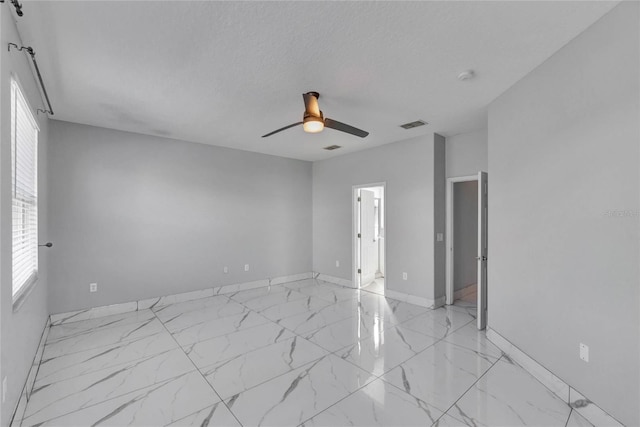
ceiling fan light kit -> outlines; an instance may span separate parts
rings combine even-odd
[[[305,103],[305,110],[302,122],[295,123],[276,130],[262,136],[263,138],[296,126],[302,124],[304,132],[311,133],[319,133],[326,127],[363,138],[368,136],[368,132],[362,130],[341,122],[327,118],[325,119],[318,105],[319,92],[308,92],[302,95]]]
[[[303,123],[303,130],[308,133],[316,133],[321,132],[324,128],[324,121],[322,117],[322,112],[320,117],[308,116],[304,118]]]

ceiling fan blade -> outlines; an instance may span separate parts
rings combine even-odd
[[[318,92],[309,92],[302,95],[305,103],[305,114],[310,115],[316,117],[322,117],[319,109],[318,100]]]
[[[326,118],[324,122],[325,127],[331,128],[340,131],[354,135],[363,138],[369,135],[369,132],[367,132],[349,125],[327,118]]]
[[[262,136],[262,138],[264,138],[272,135],[277,133],[288,129],[302,124],[302,122],[299,122],[292,124],[279,129],[271,132]]]

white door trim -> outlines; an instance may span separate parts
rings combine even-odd
[[[387,196],[386,181],[384,182],[377,182],[365,184],[353,185],[352,188],[352,231],[351,235],[352,249],[352,278],[353,287],[359,289],[361,285],[358,273],[358,253],[357,228],[359,212],[358,207],[357,194],[359,189],[374,187],[383,187],[384,196],[383,203],[384,216],[383,223],[385,232],[384,247],[384,270],[386,273],[387,247],[387,232],[386,228],[387,214]],[[385,290],[387,286],[386,277],[385,279]]]
[[[452,305],[454,301],[453,267],[454,263],[454,254],[453,250],[454,234],[453,220],[454,216],[453,192],[455,183],[463,182],[478,181],[478,174],[475,175],[447,178],[446,193],[446,278],[445,303],[448,305]]]

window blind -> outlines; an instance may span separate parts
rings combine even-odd
[[[16,81],[12,79],[11,86],[11,94],[12,184],[12,239],[13,293],[14,299],[33,282],[37,279],[38,263],[38,220],[37,197],[37,152],[38,128],[34,117]]]

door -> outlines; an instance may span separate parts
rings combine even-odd
[[[485,329],[487,322],[487,274],[488,252],[487,236],[488,226],[488,176],[486,172],[479,172],[478,179],[478,254],[477,258],[478,266],[477,272],[478,276],[477,281],[477,326],[479,330]]]
[[[377,243],[375,239],[375,196],[374,192],[366,190],[360,190],[360,232],[359,236],[360,250],[360,285],[363,286],[375,280],[375,276],[377,265]]]

